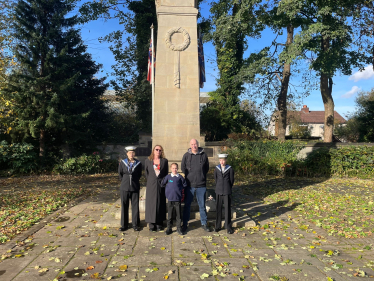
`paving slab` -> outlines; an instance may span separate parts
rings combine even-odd
[[[134,249],[134,253],[138,254],[155,255],[171,255],[172,247],[172,238],[169,236],[165,236],[161,237],[139,237],[136,242],[136,245]]]
[[[179,271],[180,279],[182,281],[188,281],[205,280],[209,281],[212,280],[216,280],[214,276],[212,274],[212,267],[210,266],[197,266],[193,265],[195,266],[185,267],[181,267]],[[203,274],[209,274],[209,276],[207,277],[201,278]]]
[[[175,280],[175,281],[179,280],[178,273],[178,267],[171,265],[169,266],[153,266],[143,267],[139,268],[138,276],[138,280],[150,281],[159,280],[165,280],[164,277],[168,275],[168,280]]]
[[[27,255],[17,258],[11,258],[4,260],[0,263],[0,280],[11,280],[23,270],[25,269],[30,262],[36,258],[35,256]]]
[[[139,268],[137,267],[129,266],[127,270],[125,271],[120,271],[119,265],[115,265],[111,264],[106,268],[103,278],[106,279],[110,277],[112,277],[111,281],[112,280],[118,280],[122,281],[135,280],[137,279]],[[125,264],[120,264],[123,265]]]
[[[159,266],[164,265],[171,265],[172,261],[171,254],[168,253],[168,255],[165,254],[161,256],[157,255],[149,255],[143,254],[139,255],[133,254],[135,255],[126,255],[118,254],[111,259],[111,263],[115,262],[115,264],[125,264],[129,266],[148,266],[155,265]]]
[[[237,281],[240,277],[244,279],[245,280],[259,280],[254,270],[250,267],[248,262],[246,259],[242,258],[232,258],[227,261],[223,260],[214,261],[213,263],[213,267],[218,271],[216,272],[220,272],[224,271],[224,275],[219,275],[221,274],[216,275],[217,280],[233,280]],[[221,267],[223,270],[220,271]]]
[[[198,257],[201,253],[208,253],[206,246],[202,237],[177,236],[172,236],[173,242],[173,256],[176,258],[184,258],[188,257],[190,258],[194,258]],[[199,253],[195,253],[196,250]]]
[[[77,249],[73,247],[59,247],[54,250],[49,252],[44,252],[42,253],[31,262],[28,266],[29,267],[41,266],[45,267],[49,266],[54,267],[62,267],[66,264],[68,263],[72,256],[76,253]]]
[[[264,267],[256,272],[261,280],[281,280],[283,279],[275,279],[278,278],[285,278],[284,280],[301,281],[306,281],[304,280],[312,281],[316,281],[327,280],[327,277],[331,277],[333,273],[335,276],[335,280],[346,280],[339,275],[332,272],[327,273],[320,271],[317,267],[311,266],[307,267],[297,265],[299,266],[282,266]]]
[[[37,268],[29,268],[24,270],[12,280],[17,281],[26,281],[24,280],[30,281],[51,280],[52,280],[57,276],[61,269],[60,268],[52,267],[41,267]]]

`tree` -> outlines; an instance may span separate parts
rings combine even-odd
[[[22,135],[23,139],[30,137],[39,141],[39,156],[43,160],[46,154],[46,142],[56,145],[63,144],[67,146],[67,152],[72,147],[84,148],[91,142],[98,139],[98,130],[105,116],[103,103],[100,98],[106,87],[102,79],[97,79],[93,76],[99,71],[100,66],[93,62],[90,55],[86,52],[87,47],[83,44],[78,30],[74,28],[78,21],[78,16],[66,17],[74,8],[74,0],[20,0],[16,6],[15,38],[19,41],[15,55],[21,67],[10,74],[8,83],[4,91],[7,98],[13,97],[14,103],[14,109],[17,116],[17,132]]]
[[[81,7],[80,12],[82,13],[84,22],[97,19],[101,17],[108,19],[118,19],[123,26],[123,30],[116,31],[109,34],[100,40],[112,43],[110,49],[114,55],[116,62],[112,67],[116,78],[110,82],[119,98],[125,102],[127,107],[135,110],[138,123],[138,130],[150,132],[152,122],[151,118],[152,106],[152,90],[151,86],[147,80],[148,60],[148,52],[150,43],[151,33],[150,26],[154,25],[155,39],[154,46],[157,47],[157,20],[155,2],[154,0],[127,1],[109,0],[98,1],[91,1],[86,3]]]
[[[314,1],[304,0],[293,0],[280,3],[281,10],[291,17],[302,16],[308,23],[301,26],[302,31],[296,35],[294,42],[295,46],[302,50],[308,51],[308,60],[310,63],[310,68],[316,72],[320,80],[320,90],[325,109],[324,142],[332,142],[332,138],[334,125],[334,103],[332,95],[333,83],[333,76],[339,71],[345,75],[350,75],[353,67],[358,67],[362,68],[363,64],[366,60],[366,56],[359,50],[351,48],[353,41],[353,30],[349,21],[356,13],[356,8],[366,2],[362,0],[352,0],[348,1],[344,0],[331,1],[323,0]]]
[[[14,0],[0,0],[0,8],[1,12],[0,17],[0,134],[6,134],[10,132],[12,128],[13,113],[12,106],[12,100],[6,100],[2,91],[7,79],[8,73],[11,69],[15,67],[16,63],[13,58],[12,49],[14,45],[14,41],[11,32],[13,27],[14,21]]]
[[[210,11],[212,15],[211,20],[212,29],[209,34],[206,34],[206,38],[212,41],[216,51],[219,74],[217,81],[217,90],[210,93],[212,103],[201,114],[202,119],[208,116],[216,119],[216,123],[220,128],[214,138],[222,139],[232,132],[243,133],[249,129],[248,117],[246,112],[240,109],[240,96],[244,92],[243,81],[238,77],[243,63],[243,55],[247,46],[245,39],[246,36],[254,37],[258,35],[259,29],[254,23],[256,20],[253,13],[256,1],[244,0],[219,0],[212,3]],[[201,126],[204,131],[208,130],[204,125],[212,126],[209,120],[201,120]]]
[[[356,119],[358,123],[359,137],[359,141],[368,142],[374,142],[374,87],[371,91],[365,92],[361,92],[356,99],[357,109],[356,115]]]

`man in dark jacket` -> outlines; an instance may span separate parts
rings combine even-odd
[[[121,182],[120,188],[121,200],[121,226],[120,231],[124,231],[128,229],[128,218],[129,214],[128,210],[130,201],[132,206],[132,223],[134,231],[140,231],[139,225],[140,221],[139,212],[139,200],[140,184],[139,180],[141,176],[142,172],[142,165],[140,161],[135,158],[135,151],[136,147],[130,146],[125,148],[127,151],[127,158],[121,161],[118,168],[119,178]]]
[[[195,191],[199,207],[200,216],[202,227],[205,231],[209,232],[210,230],[207,225],[207,216],[205,204],[206,196],[206,176],[209,170],[209,163],[207,155],[204,152],[203,148],[198,147],[198,142],[195,138],[190,141],[190,148],[184,155],[182,159],[181,168],[182,172],[185,174],[185,178],[188,186],[185,190],[185,204],[183,214],[183,227],[182,231],[185,232],[187,229],[188,223],[190,216],[190,209],[193,199]]]
[[[225,226],[228,234],[232,234],[234,232],[231,226],[231,201],[232,187],[234,183],[234,172],[232,167],[226,164],[227,154],[218,154],[220,164],[218,165],[214,171],[214,175],[216,186],[216,222],[215,231],[217,232],[220,230],[222,222],[222,212],[223,204],[225,207]]]

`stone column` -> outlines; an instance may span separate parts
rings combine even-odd
[[[159,144],[164,147],[166,155],[170,162],[180,162],[183,155],[189,147],[189,141],[193,138],[200,139],[199,101],[199,79],[197,33],[197,16],[198,12],[196,0],[156,0],[158,23],[157,44],[156,55],[155,88],[154,129],[152,138],[153,146]]]

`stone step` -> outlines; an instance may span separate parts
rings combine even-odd
[[[103,216],[97,223],[96,226],[100,228],[101,227],[114,227],[116,228],[120,226],[120,200],[118,200]],[[252,227],[256,226],[255,222],[251,218],[245,214],[240,214],[232,210],[232,227]],[[200,214],[198,210],[198,206],[196,202],[192,202],[191,209],[190,222],[196,221],[200,223]],[[216,212],[210,211],[206,213],[208,217],[208,222],[211,227],[215,225]],[[145,213],[140,211],[140,217],[141,225],[144,226],[146,225],[145,220]],[[224,219],[224,209],[221,217]],[[131,224],[131,212],[129,215],[130,222]],[[224,220],[221,225],[224,226]],[[166,226],[166,220],[165,223]]]
[[[198,211],[191,212],[193,211],[190,212],[190,219],[195,219],[200,220],[200,212]],[[216,212],[207,212],[207,218],[210,219],[215,219],[216,217]],[[115,219],[119,220],[121,217],[121,213],[119,208],[115,214]],[[140,213],[140,220],[144,220],[145,218],[145,213],[141,212]],[[233,210],[232,215],[232,219],[235,219],[237,215]],[[225,213],[223,208],[222,215],[223,220],[225,217]],[[129,219],[131,222],[131,212],[129,212]]]

